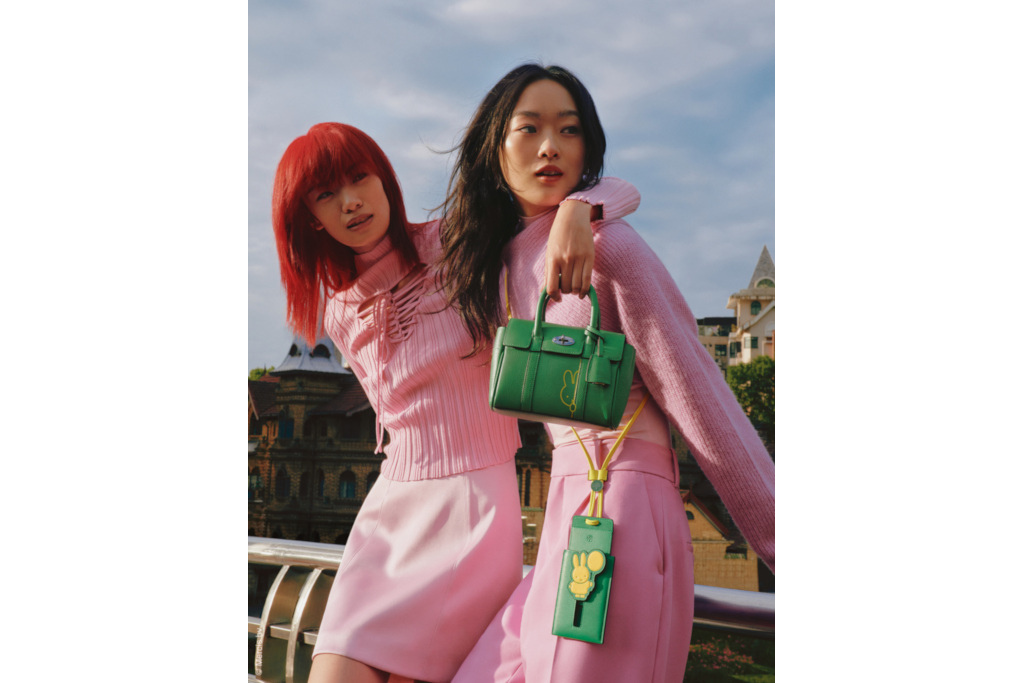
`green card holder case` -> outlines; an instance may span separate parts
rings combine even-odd
[[[583,516],[573,517],[568,548],[563,553],[563,560],[556,598],[552,631],[554,635],[598,644],[603,643],[611,583],[615,559],[610,553],[613,525],[612,520],[604,518],[597,519]]]

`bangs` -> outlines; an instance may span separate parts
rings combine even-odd
[[[293,185],[296,193],[302,196],[318,188],[342,184],[357,171],[370,172],[380,177],[384,175],[381,171],[378,159],[382,152],[364,136],[354,135],[340,125],[318,124],[305,135],[294,141],[295,153],[291,156]]]

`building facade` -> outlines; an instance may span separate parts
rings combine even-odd
[[[728,336],[728,365],[736,365],[749,362],[761,355],[768,355],[774,359],[775,343],[775,272],[774,263],[765,245],[756,265],[748,287],[732,294],[728,299],[727,307],[735,312],[735,326]]]
[[[705,347],[725,376],[729,362],[729,336],[736,326],[736,317],[706,317],[697,319],[698,333],[701,344]]]
[[[346,367],[330,340],[322,339],[312,348],[296,338],[284,361],[266,377],[249,383],[249,535],[276,538],[337,543],[345,543],[361,503],[378,476],[383,455],[373,453],[376,447],[374,413],[355,376]]]
[[[738,533],[718,518],[706,504],[691,491],[683,489],[681,493],[686,511],[694,554],[694,566],[695,582],[704,585],[752,591],[759,591],[758,558],[746,544],[735,540]]]

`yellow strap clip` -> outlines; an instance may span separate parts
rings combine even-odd
[[[626,425],[619,434],[604,460],[600,469],[595,469],[593,460],[583,441],[573,426],[571,428],[582,448],[587,459],[589,467],[588,472],[588,481],[592,482],[588,511],[586,523],[592,526],[597,526],[603,513],[603,495],[604,483],[608,478],[608,467],[612,457],[648,401],[651,394],[647,393],[644,397]]]

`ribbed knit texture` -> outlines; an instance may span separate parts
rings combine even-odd
[[[490,354],[488,350],[469,358],[461,358],[473,348],[470,338],[455,308],[447,308],[432,268],[423,269],[419,275],[403,282],[412,269],[404,267],[387,237],[367,253],[356,255],[357,277],[349,288],[337,293],[327,302],[323,327],[345,357],[370,400],[378,422],[378,446],[386,429],[390,439],[380,474],[393,480],[404,481],[439,478],[511,461],[520,444],[517,420],[491,412],[488,401]],[[608,177],[593,189],[570,196],[594,204],[603,204],[606,216],[626,216],[637,208],[641,197],[631,183]],[[432,265],[440,254],[439,223],[435,221],[409,227],[422,262]]]
[[[607,220],[595,227],[595,262],[592,280],[600,301],[601,329],[623,333],[636,350],[636,365],[639,378],[663,412],[683,436],[701,468],[716,489],[747,541],[773,571],[775,528],[774,463],[707,350],[700,344],[695,318],[664,265],[631,226],[620,220]],[[538,303],[547,239],[554,215],[552,211],[530,220],[505,251],[511,305],[515,317],[532,317]],[[590,320],[590,300],[564,296],[561,303],[548,303],[546,321],[584,327]],[[564,434],[547,427],[554,443],[564,440]],[[595,437],[600,431],[581,430],[582,438]]]
[[[491,412],[488,405],[489,353],[461,360],[472,348],[471,340],[454,308],[444,308],[444,298],[434,282],[433,271],[428,269],[412,283],[403,283],[400,292],[414,290],[410,301],[390,291],[409,273],[387,240],[359,258],[358,268],[364,268],[351,287],[332,296],[325,311],[325,329],[346,358],[370,400],[380,422],[390,437],[380,474],[392,480],[405,481],[439,478],[511,461],[520,444],[517,420]],[[412,233],[418,247],[426,240],[422,254],[438,241],[436,221]]]
[[[603,205],[603,219],[608,220],[625,217],[635,212],[642,200],[639,191],[629,182],[615,177],[605,176],[592,188],[574,193],[566,197],[566,201],[572,199],[588,203],[594,206]]]

